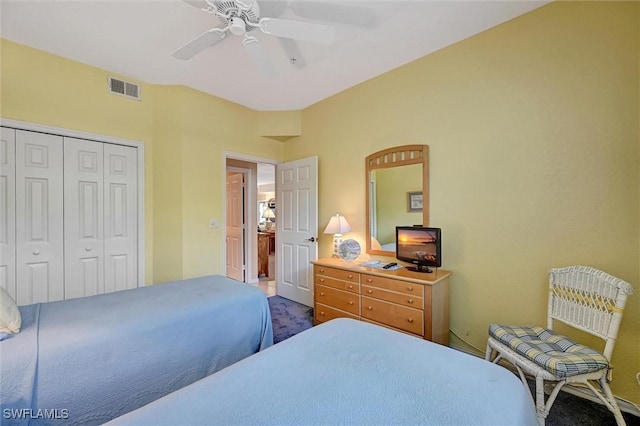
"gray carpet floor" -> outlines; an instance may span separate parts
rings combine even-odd
[[[616,426],[614,416],[604,406],[564,392],[560,392],[546,421],[546,426]],[[271,312],[275,344],[305,330],[313,326],[313,308],[308,307],[279,296],[268,297]],[[640,417],[622,412],[628,426],[640,426]]]

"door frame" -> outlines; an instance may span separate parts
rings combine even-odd
[[[138,236],[137,252],[138,262],[138,274],[137,272],[138,287],[145,286],[145,271],[146,267],[145,258],[145,195],[144,191],[145,185],[145,156],[144,143],[139,141],[126,139],[91,133],[69,129],[50,126],[10,119],[0,117],[0,126],[15,129],[56,135],[105,143],[108,143],[133,147],[137,149],[137,166],[138,170],[137,183],[138,196],[137,201],[138,216],[137,220]]]
[[[246,266],[245,282],[252,284],[258,284],[257,263],[258,256],[257,239],[250,237],[255,234],[249,232],[252,221],[257,215],[257,177],[250,173],[245,185],[246,190],[245,194],[246,206],[245,217],[248,221],[246,226],[245,239],[244,243],[246,254]],[[260,157],[228,151],[223,151],[222,154],[222,206],[226,205],[226,174],[229,169],[235,166],[227,166],[227,160],[237,160],[256,164],[260,163],[276,165],[281,162],[272,159]],[[222,220],[221,227],[224,231],[221,255],[226,255],[226,225],[227,221],[226,214],[226,209],[222,209]],[[222,275],[227,276],[226,263],[222,261]],[[255,228],[257,233],[257,223],[255,223]]]

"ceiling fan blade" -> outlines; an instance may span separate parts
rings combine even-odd
[[[301,52],[297,43],[295,40],[289,38],[279,37],[278,39],[287,58],[292,66],[299,69],[306,67],[306,62],[304,57]]]
[[[297,15],[302,17],[340,23],[354,26],[369,27],[373,27],[377,21],[377,17],[376,12],[372,8],[342,4],[337,4],[333,2],[311,1],[296,1],[291,3],[291,9]],[[184,0],[188,2],[193,0]]]
[[[267,1],[260,1],[259,4],[261,16],[272,17],[279,17],[284,13],[288,6],[289,0],[269,0]],[[191,0],[184,0],[187,1],[193,1]]]
[[[216,44],[225,38],[225,32],[218,28],[214,28],[207,31],[178,49],[171,54],[176,58],[183,60],[188,60],[207,48]]]
[[[260,22],[260,27],[263,32],[280,37],[290,38],[303,41],[307,41],[322,44],[332,44],[335,38],[335,31],[333,27],[290,20],[275,18],[263,18]]]
[[[181,0],[191,6],[195,7],[199,9],[205,9],[210,5],[204,0]]]
[[[243,44],[246,48],[249,55],[264,76],[271,79],[277,77],[277,72],[267,55],[266,51],[255,37],[249,36],[243,40]]]

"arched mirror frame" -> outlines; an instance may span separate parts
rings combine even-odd
[[[422,226],[428,226],[429,222],[429,164],[428,145],[404,145],[381,150],[366,157],[365,169],[366,173],[365,179],[366,191],[366,249],[367,253],[372,255],[395,256],[395,252],[375,249],[372,248],[371,221],[371,214],[370,210],[371,202],[371,193],[370,177],[373,170],[404,166],[415,164],[422,164],[422,179],[423,211]]]

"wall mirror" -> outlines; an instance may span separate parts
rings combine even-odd
[[[365,168],[366,172],[366,247],[367,253],[374,255],[395,256],[395,226],[420,225],[428,226],[429,220],[429,188],[428,145],[404,145],[383,150],[367,156]]]

